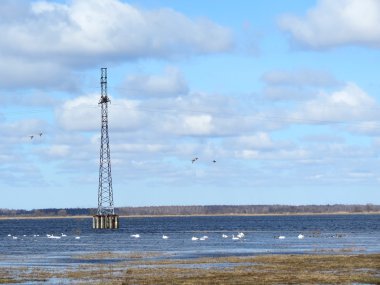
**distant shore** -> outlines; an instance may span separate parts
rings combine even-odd
[[[380,212],[330,212],[326,213],[276,213],[254,214],[189,214],[167,215],[120,215],[121,218],[143,218],[166,217],[192,217],[215,216],[259,216],[257,217],[264,216],[311,216],[342,215],[380,215]],[[19,215],[21,216],[0,216],[0,220],[7,220],[30,219],[88,219],[92,218],[92,215],[76,215],[54,216],[25,216]]]

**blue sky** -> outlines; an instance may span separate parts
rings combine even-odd
[[[112,100],[109,117],[113,183],[115,206],[238,204],[287,204],[380,203],[380,88],[378,66],[380,54],[380,2],[375,0],[297,1],[168,1],[75,0],[71,1],[2,1],[0,8],[0,96],[2,103],[0,110],[0,208],[97,207],[100,130],[100,67],[108,67],[108,93]],[[199,157],[195,164],[190,162],[194,157]]]

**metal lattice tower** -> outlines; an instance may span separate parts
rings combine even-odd
[[[110,149],[109,145],[108,124],[108,103],[110,101],[107,95],[107,68],[101,68],[101,77],[100,81],[101,85],[101,97],[99,103],[101,107],[101,135],[100,156],[99,177],[98,200],[98,206],[97,215],[114,215],[113,189],[112,188],[111,163]]]

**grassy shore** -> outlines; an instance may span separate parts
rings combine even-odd
[[[271,255],[244,257],[205,258],[200,259],[182,260],[169,259],[159,260],[154,260],[143,258],[150,255],[150,253],[135,253],[125,257],[129,261],[92,265],[82,265],[76,268],[51,270],[38,268],[16,267],[0,268],[0,283],[6,284],[26,282],[47,283],[53,280],[58,284],[104,284],[213,284],[358,284],[380,284],[380,254],[356,255]],[[78,256],[77,258],[102,259],[106,260],[123,258],[120,254],[106,253],[99,253],[94,255]]]

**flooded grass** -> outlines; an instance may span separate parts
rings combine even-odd
[[[275,255],[273,256],[263,256],[243,258],[238,257],[223,258],[224,262],[236,263],[235,267],[216,269],[198,268],[192,269],[188,268],[176,269],[175,262],[171,268],[134,268],[127,270],[127,276],[123,284],[344,284],[351,283],[374,284],[380,284],[380,255],[359,255],[351,256],[343,255],[339,256],[335,255]],[[208,263],[221,262],[220,258],[216,259],[209,259]],[[238,265],[242,263],[251,265]],[[207,262],[207,260],[202,260],[202,262]]]
[[[140,260],[126,261],[110,264],[85,264],[74,268],[54,269],[19,267],[0,268],[0,284],[24,283],[69,284],[199,284],[353,284],[380,284],[380,254],[346,255],[269,255],[245,257],[226,257],[177,260],[173,259],[153,260]],[[119,253],[101,252],[86,256],[90,258],[101,259],[120,258]],[[138,256],[145,257],[151,253],[139,253]]]

